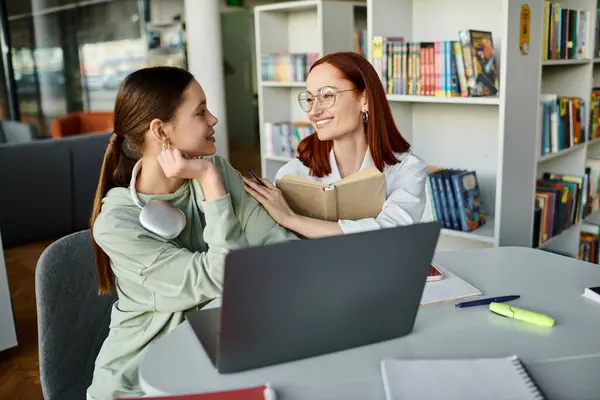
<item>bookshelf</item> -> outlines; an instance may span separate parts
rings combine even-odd
[[[296,126],[276,124],[293,124],[307,122],[306,114],[300,109],[297,100],[298,93],[305,89],[305,76],[307,64],[326,54],[341,51],[357,51],[357,30],[366,30],[367,22],[366,4],[358,2],[317,0],[284,2],[254,7],[255,23],[259,116],[261,147],[261,164],[262,176],[273,181],[276,173],[283,165],[292,159],[294,145],[289,143],[282,152],[281,147],[273,144],[273,136],[285,133],[284,129],[292,129]],[[291,73],[292,69],[286,66],[291,62],[304,66],[298,74]],[[309,130],[302,127],[294,132],[299,135],[308,134]]]
[[[600,85],[600,66],[596,49],[598,45],[598,35],[596,25],[598,5],[597,0],[577,0],[563,1],[551,1],[550,12],[546,11],[542,2],[542,51],[540,101],[546,100],[548,94],[581,98],[585,107],[581,120],[585,127],[585,132],[579,143],[572,142],[569,146],[557,149],[549,154],[541,154],[537,150],[536,178],[543,179],[544,173],[552,173],[579,176],[585,176],[585,171],[589,158],[600,158],[600,140],[593,124],[594,120],[592,113],[592,89]],[[568,54],[566,59],[548,59],[554,48],[560,47],[560,43],[548,45],[550,50],[546,50],[546,40],[545,25],[545,20],[551,21],[551,15],[556,8],[560,10],[575,10],[587,12],[587,15],[580,15],[580,19],[585,21],[585,35],[576,36],[573,43],[579,54]],[[561,232],[548,232],[546,238],[540,239],[539,248],[574,257],[579,255],[581,233],[588,224],[598,225],[600,214],[592,208],[587,215],[583,213],[572,221]],[[544,121],[540,118],[538,130],[538,140],[542,140],[541,146],[544,147],[544,137],[539,138],[545,128]],[[585,46],[581,49],[580,37],[585,37]]]
[[[472,170],[476,171],[487,224],[469,232],[443,229],[438,245],[438,250],[507,246],[531,247],[533,243],[537,180],[546,172],[583,175],[588,158],[600,158],[600,139],[586,135],[592,125],[590,109],[592,87],[600,87],[600,54],[597,50],[596,27],[597,0],[558,0],[554,2],[563,7],[589,12],[585,34],[586,51],[573,54],[567,59],[547,57],[545,26],[545,1],[482,0],[368,0],[366,10],[366,42],[369,58],[373,62],[373,37],[401,37],[407,42],[458,41],[458,31],[467,29],[492,32],[499,82],[497,95],[481,97],[454,97],[389,94],[388,98],[396,123],[416,154],[429,165],[443,168]],[[544,122],[540,107],[545,94],[582,98],[585,109],[582,116],[586,132],[585,140],[549,153],[541,152]],[[264,122],[289,120],[300,121],[305,117],[295,105],[297,82],[286,84],[268,82],[261,85],[260,110],[262,127]],[[538,247],[577,256],[580,232],[585,223],[600,221],[600,215],[594,212]],[[333,50],[326,48],[318,29],[314,29],[301,43],[293,41],[289,35],[282,38],[279,47],[273,45],[258,47],[258,54],[277,51],[319,51],[321,55]],[[520,49],[522,5],[529,6],[529,44],[524,55]],[[263,175],[271,179],[287,157],[271,162],[263,146]],[[279,5],[266,7],[256,18],[257,35],[276,31],[260,21]],[[356,23],[348,10],[345,29],[352,30]],[[317,14],[319,2],[300,2]],[[279,29],[292,33],[294,17]],[[343,24],[342,17],[335,15],[335,24]],[[322,8],[322,21],[330,20]],[[261,135],[261,143],[265,146],[265,138]]]
[[[510,0],[496,0],[483,2],[475,0],[368,0],[368,37],[401,37],[407,42],[459,41],[458,32],[466,29],[487,31],[492,33],[499,79],[498,93],[494,96],[476,97],[453,97],[389,94],[388,98],[397,124],[417,155],[429,165],[445,168],[472,170],[476,172],[486,217],[486,224],[470,232],[443,229],[438,245],[439,250],[507,246],[531,246],[532,231],[534,167],[537,123],[538,97],[540,90],[541,64],[540,37],[531,34],[528,55],[522,55],[519,46],[521,3]],[[530,32],[540,32],[542,20],[537,18],[543,7],[543,1],[528,2],[531,10]]]

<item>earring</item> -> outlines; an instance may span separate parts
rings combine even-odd
[[[366,111],[362,113],[363,122],[366,123],[367,123],[369,118],[368,111]]]
[[[165,151],[170,149],[170,143],[167,139],[167,141],[163,142],[162,146],[162,150]]]

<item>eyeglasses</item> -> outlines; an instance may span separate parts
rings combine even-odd
[[[335,103],[338,92],[339,93],[350,91],[354,91],[354,88],[350,89],[340,90],[334,87],[326,86],[318,89],[316,97],[318,101],[322,108],[327,109],[332,107]],[[309,112],[312,108],[315,100],[315,96],[307,91],[305,91],[298,94],[298,102],[300,106],[304,112]]]

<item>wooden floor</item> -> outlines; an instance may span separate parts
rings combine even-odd
[[[0,399],[22,400],[34,400],[43,399],[39,377],[38,351],[37,340],[37,322],[35,298],[35,266],[40,255],[53,240],[45,240],[17,247],[4,249],[9,284],[14,312],[19,346],[15,348],[0,352]]]

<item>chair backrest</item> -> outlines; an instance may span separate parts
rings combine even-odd
[[[56,119],[51,122],[51,136],[54,138],[76,135],[84,133],[91,133],[102,132],[113,129],[114,121],[114,113],[111,111],[94,111],[92,112],[83,111],[79,112],[73,112]]]
[[[102,296],[97,295],[97,277],[90,230],[85,230],[64,237],[54,242],[46,249],[38,260],[36,272],[36,298],[37,308],[40,375],[43,393],[46,400],[63,399],[85,399],[87,387],[91,384],[96,357],[108,333],[111,308],[116,299],[116,295]]]

